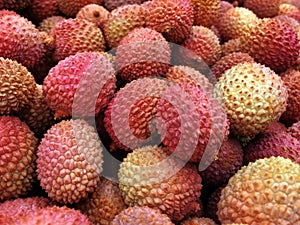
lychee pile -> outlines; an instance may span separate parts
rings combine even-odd
[[[300,225],[300,0],[0,0],[0,225],[136,225],[141,224],[154,225],[234,225]]]

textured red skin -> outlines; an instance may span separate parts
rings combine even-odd
[[[194,18],[193,9],[189,0],[173,0],[169,1],[161,0],[150,1],[147,5],[147,9],[149,10],[149,15],[146,21],[146,26],[159,32],[163,34],[167,41],[174,43],[180,43],[190,34],[192,26],[194,22]]]
[[[244,159],[246,164],[256,161],[258,159],[274,156],[280,156],[291,159],[292,161],[300,163],[300,148],[299,150],[300,142],[288,133],[283,131],[279,131],[277,132],[269,132],[261,134],[255,137],[244,149]]]
[[[51,36],[55,51],[54,52],[53,59],[57,62],[71,55],[73,55],[79,52],[89,52],[87,51],[101,52],[105,50],[105,42],[104,37],[100,28],[95,24],[86,20],[69,18],[58,23],[52,31],[50,36]]]
[[[292,135],[292,136],[296,138],[300,141],[300,121],[299,121],[295,123],[287,129],[287,132]]]
[[[88,4],[96,4],[101,5],[103,1],[104,0],[57,0],[58,7],[60,11],[64,14],[69,17],[75,17],[79,10],[83,7]]]
[[[30,21],[23,17],[15,13],[5,11],[0,14],[0,55],[5,58],[7,58],[18,61],[20,63],[28,69],[32,68],[39,63],[39,61],[45,53],[44,42],[45,37]]]
[[[28,9],[29,15],[31,19],[37,23],[47,18],[52,16],[56,16],[60,15],[60,10],[59,12],[58,4],[56,0],[31,0],[31,3]]]
[[[216,158],[205,170],[200,172],[200,174],[203,180],[203,184],[209,187],[217,187],[223,184],[227,183],[230,177],[236,173],[243,165],[243,152],[241,144],[235,139],[230,138],[226,141],[224,141],[215,158]]]
[[[122,39],[117,49],[116,58],[116,67],[118,71],[118,75],[123,79],[127,81],[143,77],[158,76],[164,76],[167,71],[168,70],[171,56],[171,51],[167,41],[165,39],[160,33],[154,30],[147,28],[137,28],[132,31],[126,36]]]
[[[77,113],[82,116],[87,115],[94,115],[106,107],[116,88],[116,83],[115,72],[112,65],[106,57],[95,52],[84,52],[68,57],[60,62],[50,70],[43,83],[43,90],[45,97],[45,99],[51,109],[53,109],[56,113],[55,117],[59,118],[69,116],[73,113]],[[90,82],[98,82],[98,85],[103,84],[100,90],[91,89],[91,87],[97,88],[96,86],[91,84]],[[97,93],[98,96],[90,96],[85,93],[89,90],[91,92]],[[79,83],[84,80],[88,81],[87,84]],[[91,109],[87,109],[86,105],[91,105]],[[91,101],[96,100],[95,106]],[[88,75],[91,79],[87,79]],[[90,84],[90,88],[86,86]]]

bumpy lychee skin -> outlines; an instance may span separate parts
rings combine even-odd
[[[0,103],[1,101],[0,110],[0,114],[9,114],[14,111],[17,112],[31,101],[33,101],[35,97],[38,93],[38,90],[33,76],[26,68],[16,61],[0,57]]]
[[[82,199],[87,198],[88,194],[94,192],[99,181],[99,176],[102,171],[102,148],[100,140],[94,128],[85,121],[80,119],[74,120],[64,120],[52,126],[47,132],[38,147],[37,156],[37,173],[41,186],[47,193],[50,198],[58,202],[65,204],[78,202]]]
[[[90,220],[96,225],[110,225],[112,220],[114,219],[116,215],[126,208],[127,208],[124,202],[119,189],[118,184],[103,177],[102,177],[98,185],[96,190],[85,200],[78,203],[79,208],[83,214],[87,215]]]
[[[84,215],[78,210],[73,209],[65,206],[60,207],[56,206],[48,206],[50,207],[45,207],[41,209],[36,210],[29,213],[25,216],[20,216],[12,225],[22,224],[25,225],[33,225],[44,224],[55,225],[60,224],[81,225],[93,225],[93,223]]]
[[[254,60],[249,54],[240,52],[233,52],[223,57],[214,64],[211,68],[212,73],[214,74],[217,79],[218,79],[222,76],[225,71],[238,64],[244,62],[254,62]]]
[[[221,45],[222,56],[225,56],[230,54],[231,53],[238,52],[242,52],[243,50],[241,40],[241,38],[237,38],[235,39],[231,39],[228,41],[227,41]]]
[[[96,24],[99,28],[103,28],[103,25],[106,20],[110,17],[110,12],[105,8],[104,7],[97,4],[88,4],[81,8],[76,15],[76,18],[81,19],[85,19]]]
[[[273,156],[279,156],[291,159],[292,161],[300,163],[300,152],[299,150],[300,142],[295,138],[288,133],[283,131],[265,133],[261,134],[255,137],[248,145],[244,147],[244,159],[246,164],[256,161],[256,160]]]
[[[163,137],[162,143],[167,146],[168,150],[178,157],[183,160],[187,160],[191,162],[200,162],[209,140],[212,127],[212,123],[211,106],[205,93],[200,86],[189,84],[178,84],[178,87],[170,89],[164,93],[163,98],[159,99],[157,107],[157,116],[162,119],[159,120],[157,125],[159,134]],[[183,104],[188,110],[189,112],[181,111],[178,106],[182,106]],[[181,142],[186,143],[181,147]]]
[[[116,82],[115,71],[112,64],[104,55],[94,52],[83,52],[67,57],[66,59],[62,60],[55,66],[51,68],[43,83],[43,92],[45,96],[45,99],[50,108],[55,111],[55,118],[61,118],[73,115],[82,116],[92,116],[94,115],[106,107],[110,99],[113,95],[116,87]]]
[[[267,130],[264,131],[264,133],[267,132],[278,132],[283,131],[283,132],[287,131],[287,127],[282,123],[278,121],[276,122],[271,123]]]
[[[275,18],[267,18],[259,20],[256,25],[252,26],[248,33],[245,33],[245,37],[243,45],[244,52],[246,52],[253,57],[256,61],[265,65],[269,67],[276,72],[280,72],[284,71],[291,66],[296,63],[299,53],[299,47],[300,47],[298,38],[297,33],[294,29],[287,24]]]
[[[217,98],[221,101],[227,112],[228,117],[230,121],[230,127],[233,134],[240,136],[253,136],[267,129],[271,123],[278,121],[280,117],[286,108],[288,95],[287,93],[287,89],[279,76],[269,68],[257,63],[244,62],[237,65],[226,71],[219,80],[215,86],[215,93]]]
[[[218,204],[218,215],[219,219],[222,224],[233,223],[258,224],[296,224],[300,222],[299,207],[295,202],[299,202],[299,198],[298,191],[300,187],[300,165],[288,159],[280,157],[272,157],[268,158],[260,159],[243,167],[230,179],[227,185],[222,191],[220,200]]]
[[[59,61],[71,55],[73,55],[79,52],[98,51],[100,52],[105,50],[105,41],[101,29],[97,27],[97,25],[93,23],[83,19],[76,19],[70,18],[57,23],[51,34],[54,41],[55,51],[53,56],[55,61]]]
[[[91,4],[96,4],[101,5],[103,1],[101,0],[57,0],[58,7],[60,11],[64,14],[69,17],[75,17],[79,10],[86,5]]]
[[[25,9],[30,5],[32,0],[2,0],[0,3],[0,9],[4,8],[5,9],[17,11]]]
[[[154,30],[147,28],[137,28],[132,31],[126,36],[122,39],[117,49],[116,56],[116,63],[118,74],[123,80],[128,81],[139,78],[143,77],[158,76],[164,76],[167,71],[169,67],[171,56],[171,50],[168,43],[162,35],[162,34]]]
[[[159,99],[168,86],[166,81],[158,78],[151,78],[145,77],[134,80],[127,84],[117,92],[105,111],[104,126],[112,140],[110,150],[113,151],[117,149],[121,149],[126,151],[130,151],[142,145],[154,142],[157,138],[153,135],[154,131],[150,125],[151,120],[156,117],[157,109],[157,104]]]
[[[48,17],[42,20],[39,24],[38,29],[43,32],[45,32],[49,34],[51,34],[52,31],[55,27],[57,23],[62,21],[66,19],[65,17],[61,16],[52,16]]]
[[[23,120],[30,128],[35,134],[38,137],[42,137],[42,136],[54,123],[55,122],[54,117],[54,112],[49,108],[47,102],[46,104],[45,98],[43,94],[42,87],[41,85],[37,85],[39,93],[35,96],[34,100],[29,102],[18,114],[21,120]]]
[[[224,40],[228,40],[237,38],[242,37],[243,33],[247,32],[249,28],[248,29],[249,24],[256,24],[258,20],[258,17],[251,11],[243,7],[236,7],[228,9],[219,19],[219,21],[216,25],[221,35],[224,39]]]
[[[34,174],[35,166],[34,162],[36,158],[35,153],[37,145],[37,139],[34,134],[25,123],[21,121],[18,117],[8,116],[0,116],[0,134],[1,140],[0,153],[1,157],[0,162],[0,201],[5,200],[11,198],[15,198],[24,195],[31,190],[35,175]]]
[[[299,121],[295,123],[287,129],[287,132],[292,135],[292,136],[296,138],[300,141],[300,121]]]
[[[181,225],[216,225],[216,224],[212,219],[203,217],[193,217],[182,221],[180,224]]]
[[[296,6],[288,3],[283,3],[279,5],[278,15],[285,14],[289,13],[298,12],[299,10]]]
[[[264,1],[256,0],[244,0],[244,7],[249,9],[255,13],[258,17],[263,18],[268,17],[272,17],[277,15],[279,11],[279,7],[282,2],[281,0],[262,0]]]
[[[201,178],[195,165],[188,164],[181,168],[182,162],[174,158],[170,157],[165,148],[156,146],[144,146],[146,147],[136,149],[131,153],[128,154],[121,164],[118,174],[119,180],[119,186],[125,203],[130,206],[148,206],[155,209],[159,209],[163,213],[168,215],[173,221],[178,221],[189,215],[191,213],[196,212],[199,208],[198,198],[200,197],[200,192],[202,187],[201,182]]]
[[[221,1],[219,0],[190,0],[193,8],[194,14],[194,25],[199,25],[207,27],[211,27],[214,23],[215,24],[219,17],[221,6]]]
[[[23,17],[17,14],[11,14],[5,13],[0,16],[0,53],[1,57],[8,58],[12,59],[17,61],[29,69],[30,69],[39,62],[45,51],[44,46],[44,41],[45,37],[30,21]]]
[[[57,0],[31,0],[31,3],[28,9],[28,12],[31,19],[37,23],[49,17],[56,16],[60,15],[60,12],[58,6]]]
[[[212,187],[216,187],[223,184],[227,182],[231,176],[232,176],[242,167],[243,163],[243,152],[241,144],[235,139],[231,138],[226,141],[224,141],[215,158],[216,158],[205,170],[200,172],[201,177],[204,185]]]
[[[48,206],[52,206],[53,204],[54,203],[47,198],[37,196],[35,197],[18,198],[10,200],[7,200],[2,203],[0,203],[0,223],[3,225],[11,225],[13,220],[14,222],[16,218],[17,218],[21,216],[25,216],[29,213],[35,210],[37,210]]]
[[[194,22],[194,12],[190,0],[172,0],[168,1],[160,0],[153,0],[146,6],[149,11],[149,15],[146,21],[146,27],[153,29],[163,34],[167,41],[174,43],[180,43],[190,34],[192,26]]]
[[[144,27],[146,19],[148,15],[148,12],[142,5],[134,4],[131,5],[127,5],[121,6],[112,11],[111,10],[111,15],[108,20],[104,22],[103,29],[106,41],[109,48],[116,48],[121,40],[123,38],[131,31],[137,28]]]
[[[129,225],[143,224],[152,225],[161,224],[170,225],[174,225],[174,224],[167,215],[163,214],[157,209],[150,208],[146,206],[135,206],[133,207],[129,207],[118,214],[110,224],[111,225],[120,225],[124,224]]]
[[[300,72],[296,70],[291,69],[281,74],[281,77],[288,90],[288,94],[287,107],[286,111],[282,114],[281,119],[283,122],[290,126],[292,124],[298,121],[300,121],[300,97],[299,99],[300,93]]]
[[[145,1],[147,0],[103,0],[103,5],[107,10],[111,11],[119,7],[124,5],[135,4],[141,4]]]
[[[188,49],[192,52],[194,53],[191,57],[195,57],[195,55],[199,57],[199,61],[203,60],[208,66],[209,66],[213,65],[216,61],[220,59],[221,55],[221,48],[220,43],[218,38],[214,33],[213,31],[203,26],[193,26],[189,35],[184,41],[182,45],[184,47]],[[190,57],[186,56],[189,60]]]

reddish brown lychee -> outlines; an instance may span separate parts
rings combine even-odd
[[[57,62],[71,55],[73,55],[79,52],[98,51],[100,52],[105,50],[105,42],[104,37],[100,28],[99,28],[93,23],[83,19],[76,19],[70,18],[57,23],[55,27],[51,32],[51,36],[53,39],[51,44],[54,45],[54,49],[55,49],[53,58]]]
[[[111,11],[119,7],[124,5],[135,4],[141,4],[145,1],[147,0],[103,0],[103,4],[106,9],[110,11]]]
[[[0,114],[9,114],[12,112],[17,112],[26,105],[30,102],[34,100],[35,96],[38,95],[38,90],[33,76],[26,68],[16,61],[0,57],[0,103],[1,101],[0,110]]]
[[[163,34],[167,41],[174,43],[180,43],[190,34],[192,26],[194,22],[194,12],[190,0],[171,0],[167,1],[163,0],[154,0],[147,3],[147,8],[149,11],[149,15],[146,20],[146,27],[153,29]]]
[[[231,67],[243,62],[254,62],[254,60],[249,54],[240,52],[233,52],[223,57],[214,64],[211,68],[211,70],[217,80],[218,79],[222,76],[225,71],[231,68]]]
[[[25,18],[15,13],[14,14],[8,13],[0,14],[0,53],[1,57],[11,59],[16,61],[29,69],[30,69],[36,65],[42,57],[45,51],[44,42],[45,36],[36,28],[34,24]]]
[[[64,120],[52,126],[44,136],[38,147],[37,155],[38,157],[36,161],[37,165],[37,172],[41,187],[45,190],[50,198],[58,202],[65,204],[69,204],[76,203],[83,199],[87,198],[89,193],[91,193],[95,191],[100,178],[99,177],[102,170],[102,165],[103,161],[102,156],[102,146],[97,133],[94,128],[85,121],[81,119],[72,120]]]
[[[220,13],[221,5],[221,1],[219,0],[190,0],[193,8],[194,14],[194,25],[198,25],[208,27],[208,28],[215,24],[219,17]]]
[[[113,225],[120,225],[124,224],[129,225],[143,224],[152,225],[160,224],[169,225],[174,225],[168,216],[162,213],[157,209],[155,209],[145,206],[136,206],[132,207],[129,207],[118,214],[110,224]]]
[[[32,188],[32,184],[34,180],[35,176],[34,172],[35,168],[35,164],[34,163],[36,158],[35,153],[37,145],[37,139],[34,134],[25,123],[21,121],[18,117],[8,116],[0,116],[0,136],[1,140],[0,151],[0,194],[0,201],[8,199],[22,196],[28,193]]]
[[[294,29],[287,24],[275,18],[267,18],[259,20],[257,24],[252,26],[248,33],[244,33],[245,36],[243,44],[243,50],[253,57],[257,62],[261,63],[270,68],[276,72],[280,72],[284,71],[291,66],[296,63],[299,53],[299,48],[300,46],[297,33]]]
[[[96,225],[109,225],[118,213],[119,214],[123,210],[127,208],[124,202],[119,189],[118,184],[103,177],[102,176],[95,191],[85,200],[78,203],[79,209]]]
[[[278,15],[279,9],[279,7],[282,1],[280,0],[266,0],[262,1],[258,0],[244,0],[244,7],[249,9],[254,12],[257,16],[261,18],[272,17]]]
[[[187,61],[189,58],[200,57],[196,60],[200,61],[204,60],[203,61],[209,66],[213,65],[216,61],[220,59],[221,55],[221,48],[219,40],[212,30],[202,26],[193,26],[189,35],[184,41],[182,45],[184,47],[191,51],[193,53],[190,57],[188,53],[182,57],[187,57]]]
[[[193,217],[189,218],[185,220],[184,220],[179,224],[182,225],[216,225],[216,224],[212,219],[204,217]]]
[[[131,153],[128,154],[121,164],[118,174],[119,180],[119,186],[123,197],[126,204],[130,206],[148,206],[155,209],[159,209],[163,213],[167,215],[174,221],[178,221],[192,213],[196,212],[199,208],[199,204],[198,200],[202,186],[201,183],[201,178],[195,166],[190,164],[185,165],[179,160],[169,156],[165,148],[156,146],[146,146],[142,148],[136,149]]]
[[[169,67],[171,56],[171,51],[170,47],[168,43],[162,35],[162,34],[154,30],[147,28],[137,28],[132,31],[126,36],[122,39],[117,49],[116,56],[116,63],[118,74],[123,80],[128,81],[139,78],[143,77],[158,76],[164,76],[167,71]]]
[[[50,108],[55,111],[55,117],[60,118],[73,115],[82,116],[89,116],[94,115],[105,108],[113,95],[116,87],[116,82],[115,71],[110,61],[102,54],[94,52],[82,52],[68,57],[65,59],[60,61],[57,65],[50,69],[49,73],[43,83],[43,92],[45,96],[45,99]]]
[[[287,132],[292,135],[292,136],[296,138],[300,141],[300,121],[299,121],[295,123],[287,129]]]
[[[289,133],[281,131],[276,132],[271,132],[261,134],[254,138],[244,149],[244,155],[245,163],[253,162],[259,159],[265,158],[273,156],[279,156],[291,159],[292,161],[300,163],[300,153],[299,149],[300,143],[296,138],[292,137]]]
[[[282,114],[281,119],[281,120],[289,126],[294,123],[298,121],[300,121],[300,97],[299,99],[300,93],[300,72],[296,70],[291,69],[281,74],[281,77],[286,87],[287,87],[288,93],[287,107],[286,111]]]
[[[31,3],[28,9],[28,12],[31,19],[37,23],[49,17],[56,16],[60,15],[60,13],[57,0],[31,0]]]
[[[51,34],[52,31],[55,27],[57,23],[62,21],[66,19],[65,17],[61,16],[52,16],[48,17],[42,20],[39,24],[38,29],[41,31],[45,32],[49,34]]]
[[[113,10],[109,19],[104,22],[103,29],[106,41],[109,48],[116,48],[123,37],[124,37],[131,31],[136,28],[139,28],[144,26],[148,15],[148,11],[141,5],[135,4],[127,5],[121,6]]]
[[[226,141],[224,141],[216,156],[214,161],[203,171],[199,172],[203,180],[203,185],[211,187],[217,187],[227,182],[231,176],[232,176],[242,167],[243,163],[243,152],[241,144],[235,139],[231,138]]]
[[[57,0],[58,7],[60,11],[64,14],[69,17],[75,17],[79,10],[86,5],[91,4],[96,4],[101,5],[103,1],[104,0]]]

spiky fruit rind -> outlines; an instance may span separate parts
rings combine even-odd
[[[290,159],[294,162],[300,163],[300,152],[299,150],[300,142],[295,138],[288,133],[281,131],[276,132],[270,132],[261,134],[255,137],[248,145],[244,147],[244,160],[246,164],[256,161],[256,160],[273,156],[279,156]]]
[[[2,0],[0,4],[0,8],[4,8],[5,9],[17,11],[25,9],[31,4],[31,0]]]
[[[287,129],[287,132],[292,135],[292,136],[296,138],[300,141],[300,121],[299,121],[295,123]]]
[[[145,1],[148,1],[146,0],[103,0],[103,5],[107,10],[111,11],[121,6],[131,4],[141,4]]]
[[[145,225],[152,225],[161,224],[170,225],[174,225],[170,219],[167,215],[161,213],[158,209],[154,209],[146,206],[136,206],[132,207],[129,207],[118,214],[110,224],[113,225],[119,225],[123,224],[132,225],[138,224]]]
[[[294,64],[296,63],[299,54],[299,50],[300,46],[298,38],[297,33],[294,29],[287,24],[275,18],[265,18],[260,20],[257,24],[252,26],[248,33],[244,33],[243,51],[246,52],[253,57],[256,61],[269,67],[276,72],[280,72],[284,71]]]
[[[96,4],[101,5],[103,1],[101,0],[57,0],[58,7],[60,11],[64,14],[69,17],[75,17],[79,10],[86,5],[91,4]]]
[[[281,119],[283,121],[289,125],[290,125],[298,121],[300,121],[300,97],[299,99],[300,93],[300,72],[296,70],[291,69],[281,74],[281,77],[288,90],[288,94],[287,107],[286,111],[282,114]]]
[[[216,96],[222,103],[226,110],[230,123],[231,130],[234,135],[243,136],[248,136],[255,135],[267,129],[272,122],[278,121],[282,113],[285,111],[288,97],[287,90],[281,78],[273,71],[269,68],[261,64],[245,62],[237,65],[226,71],[220,78],[215,87],[215,92]]]
[[[43,83],[43,92],[45,96],[45,99],[50,108],[55,111],[55,117],[60,118],[77,114],[77,116],[89,116],[94,115],[105,108],[113,95],[116,87],[116,82],[115,71],[110,61],[102,54],[94,52],[82,52],[68,57],[61,61],[50,70]],[[88,89],[90,94],[86,94]],[[97,86],[93,84],[97,82]]]
[[[116,150],[117,148],[130,151],[145,144],[148,144],[155,140],[155,136],[151,134],[151,129],[149,125],[151,121],[155,116],[157,111],[157,103],[162,94],[167,88],[168,86],[166,81],[162,79],[145,77],[134,80],[128,83],[116,93],[114,97],[109,104],[107,109],[105,111],[104,126],[112,140],[112,144],[110,147],[110,151]],[[129,131],[123,127],[129,126]]]
[[[147,28],[136,28],[123,38],[119,44],[116,54],[116,63],[118,74],[123,80],[130,81],[137,78],[155,76],[164,76],[167,71],[169,67],[171,56],[171,51],[170,47],[168,43],[162,35],[162,34],[154,30]]]
[[[41,186],[47,193],[50,198],[58,202],[66,204],[70,203],[70,204],[78,202],[87,197],[89,193],[94,192],[99,181],[99,176],[102,170],[102,147],[98,136],[94,128],[85,121],[80,119],[75,120],[64,120],[52,126],[47,132],[38,147],[37,156],[37,173]]]
[[[0,94],[0,99],[1,103],[0,108],[0,114],[9,114],[14,111],[17,112],[31,101],[33,101],[36,95],[38,95],[38,90],[33,75],[27,70],[28,69],[16,61],[0,57],[0,81],[1,85]]]
[[[29,16],[33,21],[37,23],[49,17],[56,16],[60,15],[60,13],[58,5],[57,0],[31,0],[31,3],[28,9]]]
[[[243,62],[254,62],[254,60],[249,54],[240,52],[235,52],[231,53],[228,53],[230,54],[226,55],[217,61],[211,68],[211,70],[215,77],[218,79],[222,76],[225,71],[231,68],[231,67]]]
[[[220,13],[221,5],[221,1],[219,0],[191,0],[192,8],[193,6],[194,16],[194,25],[199,25],[207,27],[211,27],[218,20]]]
[[[77,19],[70,18],[57,23],[51,35],[54,38],[55,44],[54,60],[58,62],[59,61],[71,55],[73,55],[79,52],[98,51],[100,52],[105,50],[106,46],[105,45],[105,40],[103,35],[101,29],[97,27],[97,25],[93,23],[83,19]]]
[[[235,7],[227,10],[219,19],[220,20],[216,25],[222,37],[226,40],[235,39],[240,37],[243,36],[243,33],[247,32],[249,28],[249,24],[256,24],[258,20],[258,17],[251,11],[243,7]]]
[[[10,221],[14,221],[17,217],[21,216],[25,216],[29,213],[35,210],[37,210],[48,206],[52,206],[54,203],[47,198],[38,196],[33,197],[19,198],[18,198],[10,200],[7,200],[1,203],[0,204],[0,223],[4,225],[10,225],[12,224],[8,222]]]
[[[209,66],[213,65],[216,61],[220,59],[221,55],[221,48],[219,40],[212,30],[203,26],[193,26],[189,35],[184,41],[182,45],[184,47],[188,49],[198,56],[200,61],[202,60]],[[194,57],[196,56],[191,56]]]
[[[49,17],[48,17],[42,20],[39,24],[38,29],[43,32],[45,32],[49,34],[50,34],[55,27],[57,23],[62,21],[66,19],[65,17],[61,16],[51,16]]]
[[[298,163],[294,163],[290,159],[286,159],[281,157],[272,157],[268,158],[260,159],[241,168],[229,181],[227,185],[222,191],[220,200],[218,204],[218,216],[222,224],[231,223],[262,224],[283,224],[298,223],[300,219],[299,210],[299,205],[294,203],[299,203],[299,195],[297,194],[300,187],[300,167]]]
[[[241,144],[235,139],[231,138],[226,141],[224,141],[217,154],[214,161],[203,171],[200,172],[203,181],[203,185],[211,187],[217,187],[227,182],[231,176],[232,176],[242,167],[243,163],[243,150]]]
[[[26,123],[35,134],[37,137],[41,137],[50,127],[54,122],[54,113],[49,107],[45,100],[45,98],[43,94],[42,87],[41,85],[37,85],[38,90],[39,92],[38,94],[33,101],[30,101],[18,114],[21,120],[22,119]]]
[[[227,41],[221,45],[222,56],[225,56],[230,54],[231,53],[238,52],[242,52],[243,50],[241,40],[240,38],[235,38],[237,39],[231,39],[228,41]]]
[[[126,204],[130,206],[148,206],[152,208],[158,209],[163,213],[168,215],[173,220],[178,221],[199,209],[199,205],[198,200],[202,186],[201,183],[201,178],[197,171],[196,166],[188,164],[178,171],[178,167],[182,163],[174,158],[168,158],[169,154],[165,148],[156,146],[146,146],[142,148],[136,149],[131,153],[129,153],[120,166],[118,174],[119,180],[119,186],[123,197]],[[175,173],[174,174],[174,170],[179,172]]]
[[[124,202],[119,189],[118,184],[103,177],[102,177],[98,185],[96,190],[91,194],[89,198],[84,201],[79,202],[78,205],[79,209],[94,223],[104,225],[110,225],[112,220],[123,210],[127,208]]]
[[[87,225],[93,225],[93,223],[83,214],[78,210],[73,209],[66,206],[59,207],[57,206],[50,206],[52,207],[47,207],[33,211],[28,214],[24,216],[19,217],[13,225],[21,224],[25,225],[40,224],[45,224],[54,225],[58,224]]]
[[[189,0],[172,0],[168,1],[160,0],[153,0],[146,6],[149,11],[149,15],[146,21],[146,27],[153,29],[163,34],[167,41],[174,43],[179,43],[183,41],[187,37],[191,31],[191,28],[194,22],[194,15],[193,8]]]
[[[109,48],[116,48],[121,40],[131,31],[136,28],[143,27],[145,24],[146,19],[148,15],[148,11],[141,5],[135,4],[127,5],[121,6],[112,11],[110,16],[108,20],[104,23],[103,28],[104,33],[107,44]]]
[[[244,0],[244,7],[247,8],[255,13],[258,17],[263,18],[276,16],[277,15],[279,11],[279,7],[282,2],[281,0],[266,0],[262,1],[258,0]]]
[[[21,121],[18,117],[8,116],[0,116],[0,135],[1,139],[0,152],[1,157],[0,160],[0,201],[8,199],[13,198],[19,197],[28,193],[32,188],[32,184],[34,180],[35,176],[34,174],[35,166],[34,162],[36,158],[35,153],[38,141],[34,134],[25,123]]]
[[[17,14],[6,14],[0,16],[0,53],[1,57],[8,58],[12,59],[17,61],[29,69],[36,65],[39,61],[43,55],[45,50],[44,47],[44,37],[35,26],[35,25],[24,17]]]

